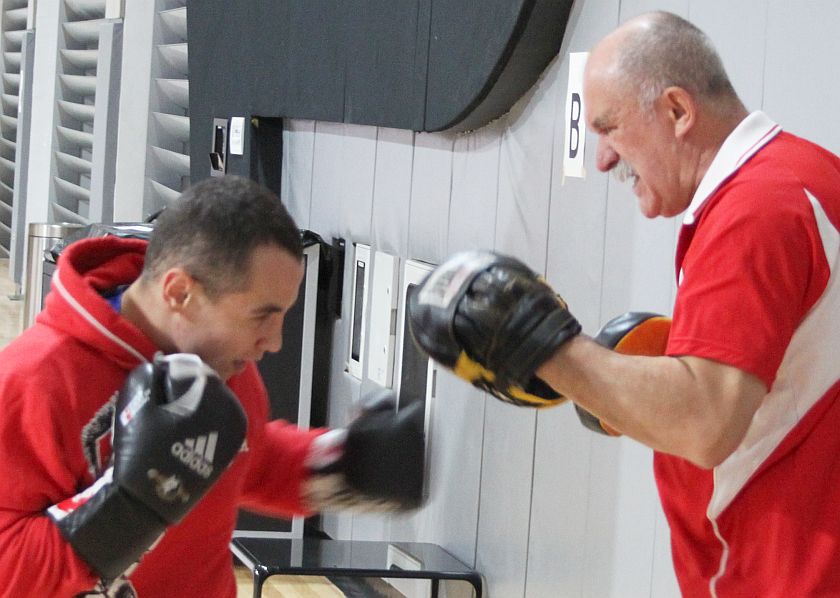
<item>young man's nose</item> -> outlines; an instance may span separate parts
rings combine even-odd
[[[264,330],[263,335],[258,339],[257,344],[258,348],[262,351],[272,353],[280,351],[283,343],[283,318],[280,318],[278,322],[273,323],[268,329]]]

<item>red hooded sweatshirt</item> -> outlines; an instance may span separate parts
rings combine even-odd
[[[31,327],[0,352],[0,530],[0,597],[69,597],[96,589],[99,579],[62,536],[44,510],[90,486],[110,462],[110,401],[132,368],[151,357],[159,350],[141,330],[115,312],[99,293],[133,282],[140,274],[147,242],[141,240],[105,237],[75,242],[63,252],[42,312]],[[179,524],[169,527],[160,542],[148,552],[126,580],[139,598],[235,597],[236,588],[229,545],[240,505],[282,516],[307,513],[301,501],[301,486],[308,473],[304,464],[311,442],[321,431],[302,431],[283,421],[268,422],[269,408],[266,391],[254,364],[227,382],[240,400],[248,419],[247,445],[207,495]],[[127,587],[120,596],[132,596]]]

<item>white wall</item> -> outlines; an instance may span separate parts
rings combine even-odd
[[[591,334],[608,319],[632,308],[670,313],[674,291],[673,255],[678,223],[673,220],[644,220],[629,188],[596,171],[594,137],[590,135],[585,159],[586,179],[563,178],[562,165],[568,53],[586,51],[623,20],[650,9],[666,9],[688,17],[710,35],[720,51],[735,86],[750,109],[764,109],[790,131],[808,136],[836,152],[840,151],[840,124],[830,108],[840,103],[840,87],[832,76],[840,60],[840,42],[832,30],[840,17],[840,4],[832,1],[742,0],[578,0],[574,5],[562,49],[539,83],[503,118],[475,132],[459,135],[429,134],[307,121],[288,121],[284,135],[283,198],[300,224],[328,237],[338,235],[399,256],[437,262],[454,251],[481,246],[516,255],[547,276]],[[339,537],[362,539],[388,538],[436,542],[485,574],[491,598],[678,596],[670,560],[668,533],[653,483],[651,451],[631,441],[600,437],[582,429],[569,405],[539,412],[503,405],[445,373],[439,381],[433,426],[432,499],[419,515],[389,519],[367,516],[326,518],[327,530]],[[350,319],[346,315],[336,326],[330,422],[344,424],[365,386],[344,372]]]

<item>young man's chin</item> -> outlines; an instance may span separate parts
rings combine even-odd
[[[244,360],[235,360],[229,368],[230,371],[228,377],[238,374],[243,372],[247,366],[248,362]]]

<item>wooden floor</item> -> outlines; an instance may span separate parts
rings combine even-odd
[[[263,586],[262,598],[344,598],[345,594],[325,578],[308,576],[284,576],[269,578]],[[237,581],[237,598],[252,598],[253,587],[250,570],[238,566],[235,570]]]
[[[263,587],[262,598],[342,598],[346,595],[324,578],[314,577],[290,576],[270,578]],[[15,296],[18,290],[8,273],[9,263],[8,259],[0,259],[0,348],[4,347],[21,333],[22,325],[23,301]],[[251,574],[245,567],[237,567],[236,572],[238,593],[236,598],[251,598],[253,590]]]

